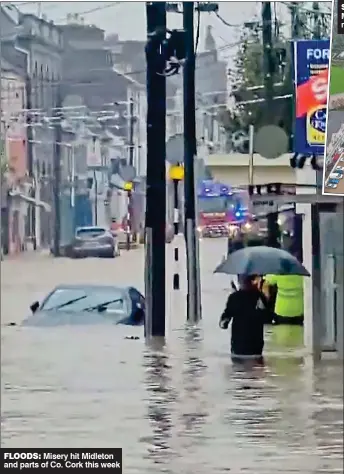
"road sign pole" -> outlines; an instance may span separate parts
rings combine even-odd
[[[196,237],[196,216],[195,181],[194,162],[197,151],[196,146],[195,102],[195,61],[194,38],[194,2],[183,2],[183,27],[185,31],[186,51],[186,60],[184,68],[183,94],[184,106],[184,159],[185,175],[184,182],[185,204],[185,229],[187,264],[187,320],[192,323],[197,323],[201,318],[201,302],[199,301],[200,285]]]
[[[253,124],[250,124],[249,127],[249,184],[252,185],[254,184],[254,135],[255,129]]]

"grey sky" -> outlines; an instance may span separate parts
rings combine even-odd
[[[92,23],[104,29],[108,33],[117,33],[122,40],[134,39],[143,40],[146,36],[145,7],[145,2],[83,2],[61,2],[12,2],[25,12],[38,14],[40,12],[56,22],[65,22],[68,13],[77,14],[84,17],[86,23]],[[261,2],[232,2],[220,2],[220,13],[226,21],[232,24],[241,24],[260,12]],[[238,29],[225,26],[214,14],[202,13],[202,39],[207,24],[214,26],[214,35],[220,47],[227,43],[235,42],[238,37]],[[181,15],[168,13],[168,23],[171,28],[181,26]],[[282,21],[289,18],[284,2],[279,2],[276,7]],[[329,10],[331,2],[321,2],[326,10]],[[313,3],[305,1],[304,5],[310,8]],[[99,11],[88,12],[98,7]]]
[[[62,1],[56,2],[12,2],[25,13],[44,14],[48,20],[52,20],[57,23],[65,23],[69,13],[78,14],[84,18],[85,23],[96,25],[105,30],[107,34],[118,33],[120,40],[144,40],[146,36],[145,2],[133,2],[129,1],[123,2],[66,2]],[[203,51],[206,28],[210,24],[213,28],[213,35],[220,50],[220,56],[228,62],[228,67],[232,66],[234,57],[237,50],[237,43],[240,37],[241,27],[229,27],[224,24],[214,14],[202,13],[201,21],[199,51]],[[219,12],[223,19],[232,25],[241,25],[246,21],[253,19],[255,15],[261,15],[261,8],[262,2],[241,2],[231,1],[229,2],[219,2]],[[288,35],[290,16],[285,2],[275,2],[272,7],[276,9],[279,20],[286,23],[285,31]],[[168,13],[168,27],[173,28],[182,27],[182,14]],[[331,7],[331,2],[320,2],[322,10],[329,11]],[[312,2],[304,2],[303,6],[308,9],[312,8]]]

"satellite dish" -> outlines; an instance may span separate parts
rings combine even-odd
[[[136,177],[136,170],[134,166],[130,165],[124,165],[120,164],[119,167],[119,171],[118,173],[121,178],[126,182],[132,182]]]
[[[259,129],[254,138],[254,146],[255,152],[259,154],[263,157],[267,159],[275,159],[288,152],[289,150],[289,138],[284,129],[274,125],[267,125]]]

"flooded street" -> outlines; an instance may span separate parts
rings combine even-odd
[[[343,472],[343,371],[340,363],[324,361],[316,368],[302,355],[301,334],[293,335],[292,341],[280,337],[270,329],[267,335],[266,367],[242,369],[234,367],[228,357],[230,334],[218,328],[218,319],[225,302],[229,285],[228,277],[212,274],[213,269],[225,252],[225,242],[221,240],[202,240],[203,321],[199,329],[185,328],[184,291],[171,293],[172,256],[168,260],[168,341],[164,349],[145,346],[142,328],[120,327],[26,328],[2,326],[2,447],[11,448],[101,448],[122,447],[125,474],[147,473],[196,474],[210,473],[280,473],[327,474]],[[126,253],[114,261],[93,259],[74,261],[64,259],[54,260],[47,256],[31,256],[2,263],[2,324],[19,321],[28,315],[28,306],[58,283],[87,282],[133,284],[143,290],[143,251],[137,250]],[[124,339],[129,335],[140,335],[140,340]],[[168,254],[172,253],[173,246],[168,246]]]

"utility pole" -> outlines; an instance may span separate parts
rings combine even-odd
[[[35,178],[34,165],[33,142],[33,133],[32,112],[31,114],[32,106],[32,88],[31,79],[28,71],[26,78],[25,84],[26,94],[26,105],[27,113],[26,117],[27,133],[27,142],[28,164],[28,172],[29,176],[33,181],[33,189],[32,198],[35,199],[36,195],[36,188],[37,184]],[[36,234],[36,206],[31,204],[30,211],[29,232],[32,240],[33,248],[35,251],[37,247]]]
[[[166,217],[166,170],[165,165],[166,155],[166,78],[164,74],[166,63],[165,57],[162,53],[162,47],[166,37],[166,2],[146,2],[147,28],[147,42],[146,49],[147,71],[147,154],[146,193],[145,240],[145,292],[147,304],[145,326],[145,335],[146,339],[156,336],[165,337],[165,239]]]
[[[135,123],[134,108],[134,99],[130,97],[129,106],[129,165],[132,166],[134,165],[134,146],[135,148],[134,139],[134,127]]]
[[[98,224],[98,186],[97,173],[95,169],[93,175],[94,185],[94,225],[97,226]]]
[[[265,110],[266,124],[272,123],[273,111],[274,83],[275,62],[273,53],[272,30],[272,23],[271,2],[263,2],[262,7],[262,29],[263,51],[264,84],[265,96]],[[279,247],[278,237],[279,233],[278,216],[278,212],[268,213],[267,219],[268,237],[268,245],[272,247]]]
[[[321,19],[319,2],[313,2],[312,4],[314,20],[314,26],[313,39],[321,39],[322,34],[321,27],[321,22],[320,24]]]
[[[131,97],[129,101],[129,165],[134,167],[134,151],[135,147],[134,140],[134,127],[135,123],[134,108],[134,99]],[[133,239],[133,204],[132,189],[128,193],[128,220],[127,224],[128,228],[127,237],[127,250],[130,250],[131,239]]]
[[[274,75],[275,63],[273,53],[272,30],[272,23],[271,2],[263,2],[262,7],[262,30],[263,52],[264,85],[265,93],[265,98],[266,116],[267,124],[270,124],[271,119],[273,112],[272,108],[274,93]]]
[[[198,244],[196,237],[196,214],[195,181],[194,161],[197,153],[195,115],[195,60],[194,37],[194,2],[183,2],[183,28],[185,32],[185,43],[186,59],[184,69],[183,91],[184,111],[184,168],[185,172],[184,183],[185,205],[185,231],[187,262],[187,320],[192,323],[197,323],[201,318],[200,283]]]
[[[62,131],[62,98],[59,84],[57,84],[56,104],[55,113],[56,120],[55,121],[55,139],[53,167],[53,190],[54,212],[54,231],[53,252],[55,257],[60,257],[61,255],[60,241],[61,233],[61,205],[60,201],[61,187],[61,153]]]
[[[300,37],[300,27],[299,8],[299,4],[296,2],[291,2],[290,10],[291,14],[291,36],[294,41]]]

